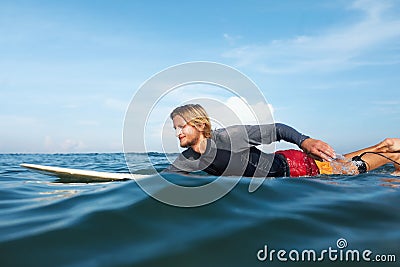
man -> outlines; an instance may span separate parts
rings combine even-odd
[[[238,125],[212,131],[209,118],[203,107],[197,104],[189,104],[175,108],[170,115],[181,147],[187,148],[178,157],[171,166],[164,171],[169,172],[189,173],[199,171],[203,171],[216,176],[224,175],[254,177],[314,176],[320,174],[357,174],[371,170],[390,162],[396,162],[396,173],[400,170],[398,163],[400,159],[400,139],[388,139],[372,147],[348,154],[341,159],[337,159],[334,150],[326,143],[309,137],[284,124],[248,125]],[[282,140],[295,144],[304,151],[285,150],[267,154],[256,148],[257,145],[268,144]]]

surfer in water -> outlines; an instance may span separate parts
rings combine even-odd
[[[189,173],[199,171],[204,171],[209,174],[219,176],[223,175],[230,176],[263,177],[286,177],[315,176],[321,174],[341,174],[354,175],[370,171],[388,163],[394,163],[395,169],[394,175],[400,175],[400,138],[389,138],[371,147],[340,156],[335,153],[332,147],[322,141],[314,139],[300,133],[291,127],[281,123],[260,125],[237,125],[215,130],[211,130],[210,120],[204,108],[197,104],[188,104],[174,109],[170,115],[180,146],[186,148],[170,166],[163,171],[168,172]],[[263,144],[269,144],[282,140],[295,144],[302,150],[293,149],[277,151],[273,153],[265,153],[259,150],[256,146]]]

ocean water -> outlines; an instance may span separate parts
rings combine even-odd
[[[293,179],[289,178],[266,179],[256,192],[248,193],[249,179],[243,177],[233,190],[216,202],[196,208],[182,208],[170,206],[160,202],[147,195],[134,181],[98,183],[64,183],[57,178],[21,168],[20,163],[27,163],[112,172],[128,172],[123,154],[1,154],[0,162],[0,266],[370,266],[400,266],[400,180],[390,175],[394,167],[387,165],[371,173],[355,176],[325,176]],[[154,169],[146,161],[147,154],[136,154],[133,171],[142,174],[152,174]],[[197,178],[209,182],[218,178],[207,176],[201,178],[173,174],[167,178],[172,181],[190,183]],[[165,168],[168,162],[165,155],[154,153],[149,155],[158,170]],[[315,250],[316,259],[306,258]],[[350,253],[359,253],[359,261]],[[376,262],[380,259],[387,262]]]

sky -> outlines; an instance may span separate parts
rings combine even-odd
[[[209,61],[227,65],[243,73],[258,86],[272,110],[275,121],[290,125],[301,132],[329,143],[339,154],[369,146],[387,137],[399,137],[400,133],[400,21],[400,2],[395,0],[343,0],[255,1],[121,1],[10,1],[0,0],[0,153],[52,153],[123,152],[123,132],[125,113],[135,94],[147,79],[163,70],[181,63],[196,61]],[[160,102],[160,118],[153,114],[155,128],[151,134],[157,135],[156,127],[167,128],[168,114],[182,99]],[[212,89],[200,86],[185,89],[200,98]],[[160,138],[155,138],[149,149],[157,151],[161,148]],[[225,94],[221,103],[234,103],[238,98]],[[177,148],[176,139],[167,139],[168,145]],[[135,116],[148,116],[139,112]]]

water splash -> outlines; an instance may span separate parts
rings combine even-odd
[[[344,157],[342,154],[335,154],[335,159],[332,161],[330,163],[333,170],[333,173],[342,174],[353,175],[357,175],[358,173],[358,169],[357,167],[351,159],[349,158]]]

